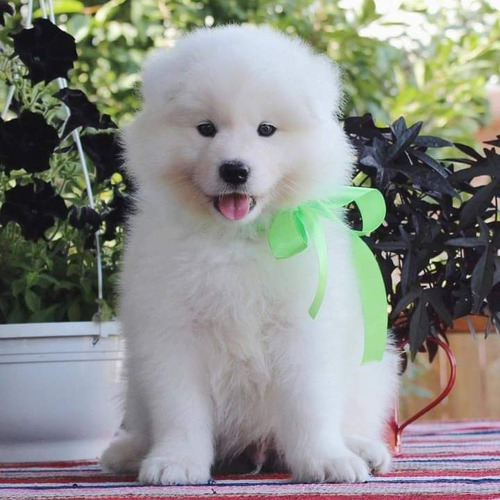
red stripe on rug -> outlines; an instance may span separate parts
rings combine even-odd
[[[390,494],[378,495],[348,495],[326,494],[320,494],[278,495],[256,495],[251,493],[242,495],[213,495],[193,496],[191,495],[179,497],[188,500],[206,500],[209,498],[229,498],[232,500],[268,500],[271,498],[278,500],[298,500],[302,499],[313,500],[351,500],[355,499],[384,500],[414,500],[418,499],[427,500],[499,500],[500,496],[490,496],[461,493],[450,495],[427,494],[419,495]],[[156,496],[146,496],[132,493],[125,496],[98,496],[99,500],[118,500],[131,499],[164,500],[173,498],[174,497]],[[62,497],[58,496],[53,498],[59,500],[89,500],[89,496],[76,496]],[[31,500],[26,497],[22,500]]]
[[[98,471],[97,475],[70,475],[27,477],[8,477],[0,479],[0,484],[11,484],[40,485],[53,483],[58,484],[101,483],[101,484],[112,483],[128,483],[135,482],[137,478],[135,475],[126,476],[122,475],[105,475]],[[386,479],[412,477],[434,478],[447,477],[480,477],[484,476],[493,477],[500,477],[500,469],[484,470],[485,469],[457,470],[449,470],[441,469],[423,470],[416,470],[414,469],[391,472],[383,475],[376,475],[375,477]],[[289,475],[280,474],[268,475],[246,475],[216,476],[214,481],[263,481],[291,479]]]
[[[61,476],[47,476],[27,478],[26,477],[4,478],[0,479],[0,484],[24,484],[28,485],[37,484],[43,485],[45,483],[61,483],[63,484],[68,483],[72,485],[80,483],[120,483],[135,482],[137,478],[136,476],[112,476],[104,475],[100,472],[96,473],[100,475],[91,476],[89,475],[81,476],[83,475],[73,476],[69,475]]]
[[[9,468],[51,468],[72,467],[96,465],[98,461],[94,460],[85,460],[83,461],[63,461],[41,462],[32,462],[10,463],[0,463],[0,469]]]

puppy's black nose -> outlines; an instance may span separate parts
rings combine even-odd
[[[250,169],[245,165],[237,160],[232,162],[226,162],[221,165],[219,171],[220,176],[226,183],[234,185],[238,185],[246,183],[248,178]]]

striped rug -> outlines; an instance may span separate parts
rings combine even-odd
[[[284,474],[263,474],[256,476],[229,476],[215,477],[213,483],[199,486],[141,486],[131,477],[103,474],[95,462],[16,464],[0,464],[0,497],[12,499],[99,499],[104,500],[181,498],[190,500],[213,498],[250,499],[255,500],[279,496],[281,500],[304,498],[311,500],[325,500],[332,497],[338,500],[369,499],[414,499],[419,498],[431,500],[480,499],[500,500],[500,422],[481,422],[416,424],[407,429],[403,438],[403,454],[394,459],[393,471],[383,476],[373,477],[370,481],[360,484],[306,484],[294,483]]]

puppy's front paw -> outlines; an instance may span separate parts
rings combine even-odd
[[[291,467],[295,480],[302,482],[363,482],[368,480],[370,475],[369,470],[364,460],[359,457],[347,449],[338,454],[321,457],[308,456],[304,454],[303,461],[299,464]]]
[[[345,439],[345,443],[352,452],[364,459],[370,468],[377,473],[386,473],[390,470],[391,456],[385,444],[378,441],[369,439],[356,435],[348,435]]]
[[[199,463],[198,461],[185,458],[182,459],[165,456],[153,456],[145,459],[142,464],[139,474],[139,481],[144,484],[166,485],[177,484],[199,484],[208,483],[210,479],[210,467]]]

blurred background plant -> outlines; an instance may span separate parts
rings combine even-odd
[[[0,121],[0,270],[0,323],[91,320],[98,311],[101,320],[111,319],[113,291],[122,247],[123,221],[129,189],[120,167],[117,127],[107,114],[102,115],[80,90],[59,87],[77,58],[75,39],[44,18],[36,18],[32,27],[9,33],[0,53],[0,75],[13,100],[2,103],[3,112]],[[73,133],[78,128],[85,153],[90,161],[95,207],[91,204],[78,150]],[[104,300],[99,299],[97,253],[101,259],[104,278]],[[101,230],[99,253],[94,235]],[[4,37],[8,28],[2,28],[0,32]]]
[[[424,120],[426,133],[437,134],[450,140],[473,145],[476,130],[488,120],[487,81],[497,81],[500,49],[500,11],[497,0],[408,0],[404,1],[346,0],[288,0],[280,2],[256,0],[54,0],[59,23],[76,38],[80,56],[73,73],[73,84],[82,90],[120,125],[127,121],[140,104],[135,90],[139,80],[139,70],[145,54],[154,46],[171,46],[183,34],[195,28],[237,22],[266,23],[309,40],[318,50],[326,52],[343,67],[347,100],[345,115],[371,113],[377,122],[388,124],[400,116],[410,116],[412,121]]]

